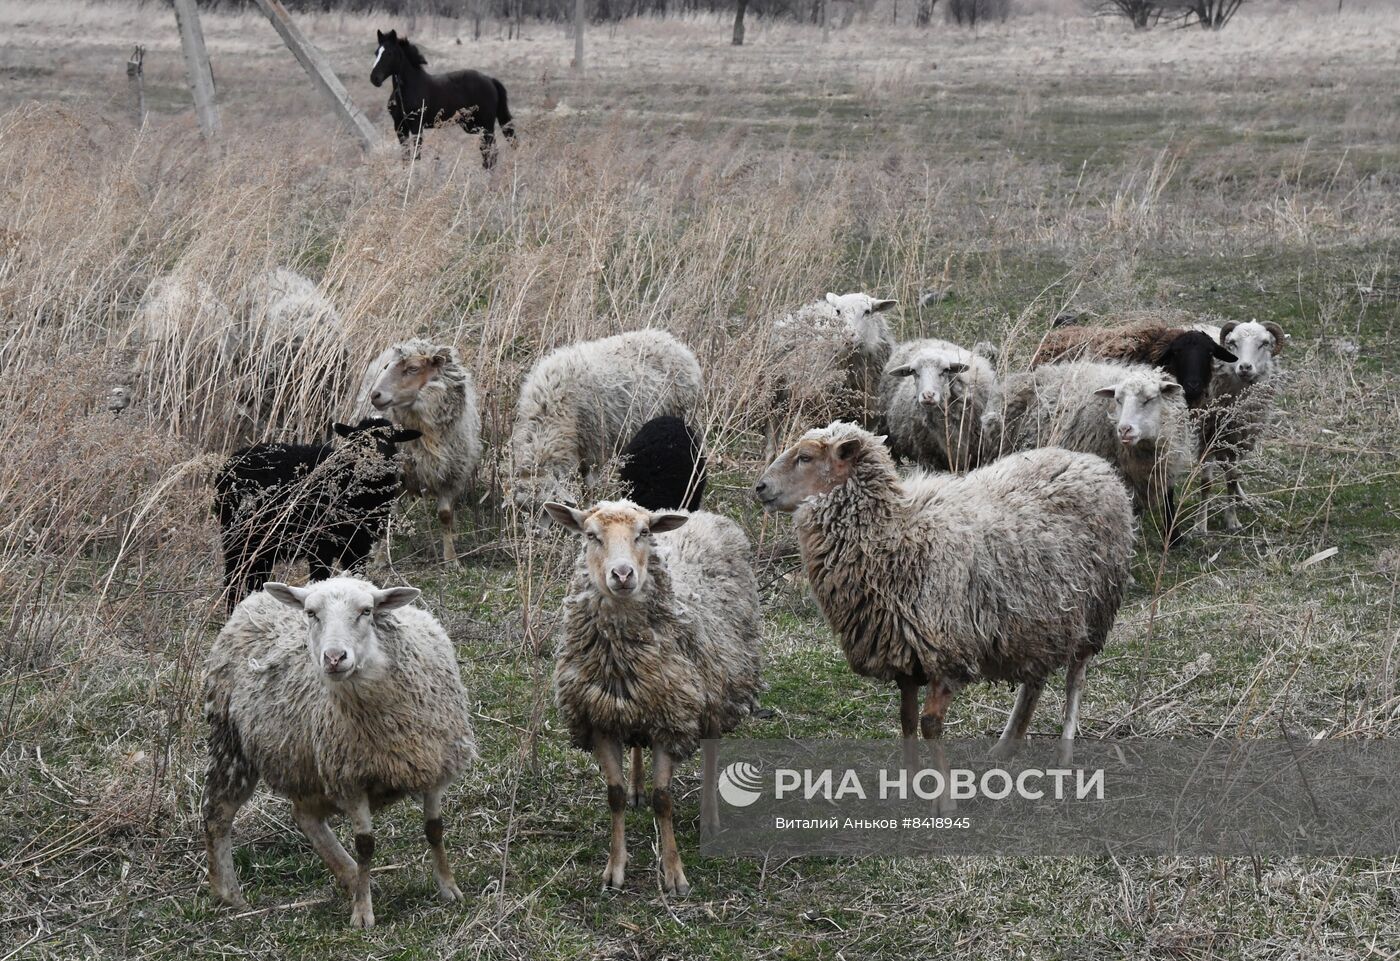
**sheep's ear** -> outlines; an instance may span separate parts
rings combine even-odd
[[[416,600],[422,594],[419,589],[406,586],[401,586],[374,591],[375,607],[375,612],[382,612],[391,611],[405,606]]]
[[[1173,395],[1183,392],[1182,386],[1174,380],[1165,380],[1160,383],[1160,390],[1163,395]]]
[[[949,363],[946,369],[948,373],[955,375],[965,372],[969,369],[968,365],[966,363],[958,362]]]
[[[915,368],[911,365],[905,364],[890,369],[886,373],[892,377],[896,377],[901,378],[915,375]]]
[[[299,610],[303,608],[304,602],[309,590],[305,588],[293,587],[281,582],[268,582],[263,585],[263,590],[272,597],[285,605]]]
[[[1287,336],[1280,325],[1271,321],[1266,321],[1261,324],[1273,337],[1274,341],[1271,347],[1271,351],[1273,355],[1278,355],[1283,349]]]
[[[452,363],[453,359],[454,348],[449,345],[443,345],[436,348],[430,361],[433,366],[440,368]]]
[[[587,513],[558,502],[548,502],[543,505],[546,512],[553,521],[560,526],[577,533],[581,533],[583,529],[583,524],[587,517]]]
[[[1216,344],[1212,350],[1212,356],[1216,359],[1226,363],[1233,363],[1239,359],[1232,351],[1222,345]]]
[[[861,438],[851,438],[841,442],[836,445],[835,452],[838,459],[844,461],[848,461],[853,459],[858,455],[863,445]]]
[[[393,432],[390,437],[390,441],[395,444],[408,442],[418,439],[422,437],[422,431],[415,429],[398,429]]]
[[[689,519],[689,515],[673,512],[656,512],[649,515],[648,526],[652,533],[663,533],[675,530],[684,525]]]
[[[839,296],[833,292],[827,292],[825,296],[826,302],[834,307],[839,305]]]
[[[1117,392],[1117,385],[1111,385],[1097,389],[1094,393],[1096,396],[1110,398],[1114,397]]]
[[[899,303],[896,299],[871,299],[871,312],[882,312],[891,309]]]

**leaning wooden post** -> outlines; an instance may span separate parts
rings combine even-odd
[[[195,0],[173,0],[183,51],[202,134],[206,138],[213,138],[219,134],[219,121],[214,83]]]
[[[380,139],[374,127],[354,104],[349,94],[320,50],[307,40],[279,0],[256,0],[257,4],[320,90],[331,102],[338,116],[349,131],[358,138],[366,150],[375,147]]]
[[[134,46],[132,53],[126,65],[129,89],[132,95],[132,100],[136,124],[139,127],[143,126],[146,116],[146,106],[144,90],[143,70],[144,48],[139,44]]]
[[[580,77],[584,72],[584,34],[585,12],[585,0],[575,0],[574,24],[575,42],[575,47],[573,69]]]

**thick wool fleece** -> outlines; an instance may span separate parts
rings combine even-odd
[[[412,405],[391,410],[390,416],[401,427],[422,431],[422,438],[407,447],[402,461],[406,489],[433,498],[448,494],[454,503],[462,498],[475,475],[482,454],[481,419],[474,380],[454,348],[441,346],[424,339],[413,339],[390,347],[385,363],[377,368],[380,372],[404,357],[445,353],[448,358],[440,373],[425,385]]]
[[[580,474],[605,463],[616,454],[648,419],[666,414],[693,421],[703,396],[703,377],[694,352],[664,330],[647,329],[559,348],[534,363],[521,388],[511,440],[512,465],[517,484],[554,496],[561,488],[575,492]]]
[[[962,472],[980,465],[985,447],[982,424],[984,414],[993,406],[997,388],[996,372],[985,357],[944,340],[921,339],[903,343],[891,354],[885,371],[905,365],[919,367],[932,364],[943,370],[950,361],[965,364],[968,369],[951,377],[941,403],[930,407],[919,403],[919,380],[917,376],[894,377],[885,372],[880,383],[880,409],[889,445],[896,455],[936,469]]]
[[[1141,509],[1186,477],[1197,462],[1196,442],[1187,405],[1180,392],[1160,395],[1163,407],[1160,434],[1130,447],[1122,444],[1118,438],[1112,398],[1096,396],[1096,389],[1124,382],[1155,392],[1164,377],[1160,371],[1142,364],[1077,361],[1050,365],[1007,377],[1000,392],[1000,433],[989,426],[986,442],[1002,451],[1026,450],[1047,445],[1097,455],[1114,464],[1130,487]]]
[[[631,746],[652,746],[681,759],[693,753],[701,737],[718,736],[733,729],[752,707],[758,690],[761,656],[759,599],[746,536],[732,520],[701,511],[675,532],[655,535],[656,545],[648,569],[647,584],[639,598],[610,599],[595,587],[582,554],[565,605],[565,627],[556,662],[554,689],[559,712],[577,746],[589,751],[600,733]]]
[[[822,432],[832,444],[854,437],[862,440],[849,480],[829,493],[806,500],[794,514],[801,550],[813,592],[854,671],[889,682],[898,678],[1011,681],[1041,680],[1081,653],[1101,651],[1124,593],[1135,536],[1128,492],[1103,459],[1053,448],[1017,454],[965,475],[915,473],[901,482],[888,452],[873,436],[848,424],[833,424]]]
[[[824,423],[839,417],[870,424],[874,421],[881,376],[894,348],[894,337],[886,314],[874,311],[862,317],[852,330],[829,302],[821,300],[807,304],[774,322],[774,343],[777,360],[769,388],[775,412],[799,413],[806,422]]]
[[[1175,339],[1188,331],[1184,328],[1153,321],[1138,321],[1130,323],[1104,327],[1068,325],[1051,329],[1044,335],[1031,362],[1033,367],[1065,360],[1094,359],[1115,360],[1156,365]]]
[[[432,614],[411,606],[376,615],[376,629],[386,662],[384,675],[370,679],[353,677],[337,684],[326,679],[307,651],[305,615],[260,591],[243,600],[220,633],[208,657],[205,687],[205,715],[211,726],[212,762],[232,771],[252,768],[278,793],[323,811],[343,810],[342,803],[367,791],[373,807],[452,782],[476,755],[476,744],[453,646]],[[239,756],[218,757],[219,750]]]

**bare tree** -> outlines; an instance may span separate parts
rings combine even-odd
[[[978,23],[989,19],[1006,20],[1010,12],[1011,0],[950,0],[947,9],[949,18],[961,26],[975,27]]]
[[[1183,25],[1194,21],[1204,29],[1215,30],[1222,29],[1232,18],[1245,0],[1185,0],[1182,4],[1184,12],[1182,16]]]
[[[916,10],[916,26],[925,27],[929,25],[937,0],[918,0],[918,4]]]
[[[1164,0],[1096,0],[1094,7],[1095,12],[1103,16],[1119,16],[1130,20],[1136,30],[1148,29],[1157,24],[1164,12]]]
[[[732,38],[732,44],[737,46],[743,45],[745,32],[744,18],[748,4],[748,0],[737,0],[737,6]]]

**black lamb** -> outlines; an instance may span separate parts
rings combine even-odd
[[[235,452],[224,464],[216,479],[215,509],[220,521],[225,568],[226,603],[230,612],[246,594],[259,590],[270,578],[274,563],[306,558],[312,580],[327,579],[336,567],[349,571],[364,562],[383,533],[391,505],[402,489],[395,457],[396,445],[421,437],[418,430],[400,429],[384,418],[366,418],[356,425],[333,424],[341,443],[298,444],[262,443]]]
[[[623,460],[620,476],[630,500],[650,511],[683,509],[693,511],[699,510],[706,483],[706,459],[703,453],[703,438],[676,416],[661,416],[645,422],[622,452]]]

